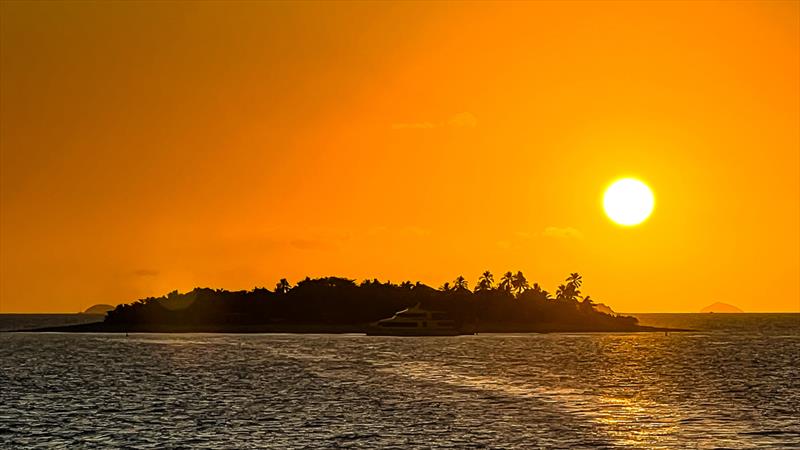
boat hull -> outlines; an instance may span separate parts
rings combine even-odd
[[[459,323],[447,317],[447,313],[443,311],[434,311],[421,308],[419,303],[414,306],[397,312],[391,317],[371,323],[366,330],[366,334],[372,336],[455,336],[469,334],[462,331]]]

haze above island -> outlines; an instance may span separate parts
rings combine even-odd
[[[118,303],[201,287],[240,289],[274,285],[280,277],[296,282],[307,275],[420,281],[436,287],[462,274],[473,284],[483,271],[519,270],[553,290],[567,273],[578,271],[592,281],[592,296],[618,311],[695,311],[721,297],[747,311],[800,311],[800,43],[800,5],[796,2],[583,2],[536,2],[528,4],[318,3],[1,3],[0,25],[0,312],[74,312],[96,303]],[[625,229],[606,219],[601,197],[608,184],[624,176],[643,180],[655,193],[656,209],[642,225]]]

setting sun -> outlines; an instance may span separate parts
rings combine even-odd
[[[604,209],[608,217],[617,224],[625,226],[629,226],[638,225],[649,217],[654,207],[654,197],[652,192],[648,186],[642,182],[638,180],[630,178],[615,181],[605,192],[603,200]]]
[[[394,448],[485,447],[519,450],[530,448],[800,448],[800,48],[800,0],[592,1],[221,0],[171,1],[0,0],[0,404],[0,448],[173,448]]]

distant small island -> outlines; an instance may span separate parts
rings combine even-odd
[[[737,307],[733,305],[725,303],[720,302],[716,302],[712,304],[705,307],[700,310],[701,313],[743,313],[744,311]]]
[[[105,315],[116,307],[106,304],[97,304],[90,307],[84,311],[79,314],[96,315]]]
[[[407,281],[397,284],[372,279],[360,282],[342,277],[306,278],[293,286],[285,279],[281,279],[273,289],[258,288],[248,291],[229,291],[220,289],[198,288],[186,293],[173,292],[161,297],[152,297],[121,305],[107,312],[104,322],[43,329],[39,331],[112,332],[200,332],[259,333],[278,332],[301,333],[363,333],[373,323],[414,305],[445,312],[468,333],[537,332],[563,332],[662,331],[667,329],[639,325],[635,317],[619,315],[606,306],[595,302],[590,296],[581,294],[582,277],[574,272],[558,287],[554,297],[537,283],[531,285],[521,271],[505,273],[496,285],[492,272],[486,271],[480,277],[474,290],[470,290],[466,280],[462,275],[436,289],[421,283]]]

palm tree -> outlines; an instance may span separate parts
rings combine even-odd
[[[476,291],[487,291],[492,289],[494,281],[493,274],[487,270],[481,276],[476,287]]]
[[[454,281],[453,288],[455,290],[468,290],[468,284],[466,280],[463,276],[459,275]]]
[[[582,283],[582,277],[577,272],[575,273],[571,273],[569,277],[566,280],[567,282],[573,284],[577,290],[580,287]]]
[[[283,294],[287,293],[291,288],[291,286],[289,282],[288,282],[286,278],[281,278],[277,284],[276,283],[275,291],[276,293]]]
[[[512,287],[517,291],[517,295],[523,292],[530,287],[527,280],[521,271],[518,271],[512,278]]]
[[[452,289],[449,282],[445,282],[440,288],[441,291],[446,292],[450,292]]]
[[[575,300],[580,297],[580,290],[578,289],[582,283],[582,277],[577,273],[571,273],[569,277],[566,278],[566,285],[564,288],[562,299],[567,300]]]
[[[508,271],[502,276],[499,286],[500,289],[506,292],[510,292],[513,285],[514,276],[512,272]]]
[[[563,284],[562,284],[558,286],[556,293],[556,299],[559,300],[563,300],[567,299],[568,288]]]

